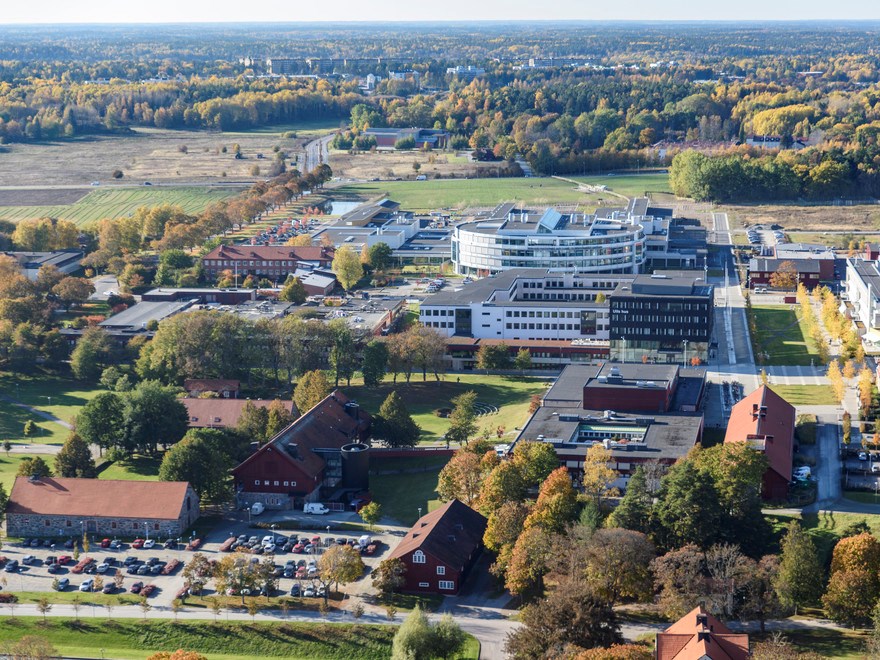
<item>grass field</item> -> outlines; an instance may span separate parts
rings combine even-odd
[[[791,404],[795,406],[810,405],[837,405],[837,401],[834,395],[833,388],[829,385],[779,385],[771,384],[771,389]]]
[[[838,249],[847,249],[849,246],[849,242],[852,238],[857,241],[867,241],[872,243],[880,241],[880,233],[870,234],[859,234],[819,232],[788,232],[787,234],[791,242],[800,242],[826,245]]]
[[[488,426],[493,429],[502,424],[509,434],[527,421],[530,397],[534,394],[543,394],[549,385],[549,380],[528,377],[524,378],[475,374],[445,375],[439,383],[429,374],[428,380],[423,382],[420,374],[414,374],[409,384],[400,376],[396,385],[388,377],[380,387],[370,388],[360,385],[342,388],[347,395],[355,400],[369,412],[375,414],[390,391],[396,391],[402,398],[409,411],[422,430],[421,441],[439,441],[449,426],[449,420],[435,415],[432,411],[442,408],[452,408],[451,399],[468,390],[477,391],[477,401],[498,406],[498,412],[478,417],[478,425],[482,428]]]
[[[161,464],[162,456],[149,456],[135,455],[124,462],[118,462],[112,463],[98,474],[98,479],[111,480],[115,479],[145,481],[154,481],[158,480],[159,468]]]
[[[78,657],[104,657],[122,659],[143,659],[156,651],[182,648],[203,653],[211,660],[229,660],[262,657],[280,657],[302,660],[324,659],[329,660],[383,660],[390,657],[391,640],[396,629],[390,626],[288,623],[215,623],[207,621],[191,621],[185,622],[128,620],[82,619],[78,622],[71,619],[52,618],[45,626],[37,617],[3,617],[0,627],[0,642],[16,641],[25,635],[34,635],[47,639],[62,655]]]
[[[462,209],[469,207],[491,207],[506,201],[514,201],[541,206],[555,204],[583,204],[589,207],[595,207],[601,195],[580,192],[570,183],[550,178],[486,178],[482,179],[443,179],[423,181],[388,181],[345,185],[332,189],[336,196],[348,195],[370,198],[386,196],[398,202],[407,210],[430,210],[443,208]]]
[[[867,633],[860,631],[846,631],[815,627],[810,627],[810,620],[799,616],[796,620],[804,622],[804,628],[783,630],[782,634],[797,650],[804,653],[809,652],[817,653],[820,657],[838,660],[861,660],[866,657],[865,652],[865,644],[867,640]],[[751,634],[750,641],[754,644],[762,639],[761,634]],[[771,633],[767,632],[764,637],[769,638]]]
[[[344,119],[328,120],[321,120],[301,121],[285,124],[278,124],[237,131],[224,131],[221,135],[228,136],[263,134],[265,135],[274,134],[281,134],[291,132],[295,132],[298,137],[315,137],[335,132],[342,126],[346,124]]]
[[[767,353],[766,365],[780,365],[809,366],[812,360],[819,365],[819,357],[817,348],[797,313],[797,307],[793,310],[789,305],[777,305],[759,306],[755,305],[753,309],[758,330],[757,335],[752,337],[754,351]]]
[[[134,594],[123,592],[115,594],[105,594],[98,592],[83,593],[72,587],[68,587],[68,591],[38,591],[30,592],[14,591],[19,603],[36,603],[43,598],[47,598],[50,603],[69,604],[78,598],[80,603],[84,606],[93,607],[91,606],[102,607],[108,603],[114,606],[119,605],[136,605],[141,602],[140,596]],[[112,578],[103,577],[105,584],[112,582]],[[15,583],[11,582],[7,588],[14,589]]]
[[[0,393],[42,411],[53,415],[57,418],[66,422],[72,422],[81,407],[102,390],[72,380],[46,376],[24,376],[5,373],[0,375]],[[32,413],[5,400],[0,399],[0,439],[8,439],[14,443],[62,443],[70,431],[58,423],[47,421]],[[41,430],[40,435],[27,439],[23,434],[24,423],[32,418]]]
[[[647,173],[645,174],[629,174],[597,176],[581,176],[569,177],[577,181],[591,185],[605,185],[612,191],[630,198],[642,196],[649,192],[658,193],[672,193],[669,183],[668,174],[662,173]]]
[[[799,515],[781,514],[771,514],[766,516],[780,537],[785,531],[784,529],[792,519],[798,519],[801,525],[812,537],[819,553],[823,560],[830,560],[831,551],[845,528],[851,525],[864,521],[875,536],[880,535],[880,515],[822,511],[818,513],[804,513]]]
[[[4,453],[0,453],[0,484],[2,484],[7,494],[11,491],[19,465],[26,458],[32,458],[32,455],[22,454],[9,454],[8,456]],[[42,455],[42,457],[51,467],[54,460],[54,456]]]
[[[371,477],[370,488],[373,500],[382,505],[382,514],[408,526],[412,525],[418,520],[420,507],[422,515],[440,506],[439,497],[436,490],[440,468],[436,468],[425,472],[376,476]]]
[[[188,213],[198,213],[213,202],[224,200],[241,192],[241,188],[235,187],[113,187],[94,190],[72,204],[45,206],[0,206],[0,219],[17,221],[29,218],[50,217],[68,220],[80,225],[85,225],[104,218],[115,218],[128,216],[141,206],[152,206],[167,203],[180,206]]]

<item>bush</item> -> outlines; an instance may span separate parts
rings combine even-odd
[[[10,593],[6,593],[0,593],[0,603],[5,604],[14,603],[18,601],[17,595]]]
[[[124,175],[122,171],[117,169],[112,172],[112,178],[117,180],[123,178]]]
[[[394,147],[397,150],[410,150],[414,149],[416,145],[415,141],[413,137],[406,137],[400,139],[395,142]]]

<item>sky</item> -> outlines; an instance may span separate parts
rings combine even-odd
[[[119,0],[42,0],[38,2],[6,0],[0,15],[0,24],[25,23],[156,23],[205,22],[422,21],[531,20],[797,20],[828,19],[841,20],[880,19],[880,2],[873,0],[740,0],[734,2],[699,2],[695,0],[629,0],[625,4],[606,0],[556,0],[546,3],[529,0],[445,0],[441,3],[394,0],[332,0],[325,2],[297,2],[293,0],[259,0],[252,2],[225,0],[151,0],[147,2],[127,2]]]

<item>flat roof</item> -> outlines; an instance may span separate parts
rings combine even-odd
[[[572,364],[565,367],[544,397],[545,405],[552,403],[558,404],[570,401],[581,404],[583,400],[583,387],[591,378],[595,378],[600,371],[601,365],[590,365]]]
[[[181,301],[141,302],[99,323],[102,328],[123,328],[142,329],[152,321],[161,321],[194,305],[195,300],[185,300]]]
[[[631,283],[621,283],[613,290],[612,298],[639,296],[656,296],[660,297],[671,296],[704,298],[713,296],[713,286],[705,283],[703,279],[704,275],[702,271],[691,271],[694,274],[686,274],[690,271],[677,271],[673,276],[659,274],[649,275],[637,275]]]
[[[877,268],[877,263],[872,261],[867,261],[860,259],[848,259],[847,263],[852,266],[856,273],[863,282],[870,287],[871,292],[875,300],[880,300],[880,273]]]

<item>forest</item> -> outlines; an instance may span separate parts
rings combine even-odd
[[[434,127],[450,131],[452,148],[474,150],[503,161],[523,157],[537,174],[583,174],[628,168],[672,165],[675,192],[701,199],[724,200],[828,199],[877,195],[877,136],[880,131],[880,58],[873,47],[880,25],[835,23],[661,25],[657,24],[574,24],[535,27],[524,24],[435,27],[427,25],[303,28],[281,25],[248,30],[227,26],[204,26],[211,39],[191,27],[123,28],[126,40],[108,28],[50,28],[38,37],[27,27],[0,28],[0,143],[72,139],[88,134],[127,131],[135,127],[241,130],[315,120],[350,122],[333,144],[338,149],[368,151],[376,145],[362,134],[366,127]],[[267,58],[286,57],[302,75],[270,75]],[[445,71],[456,65],[476,65],[486,72],[470,80]],[[776,150],[748,145],[751,136],[772,136]],[[362,83],[369,72],[381,78],[372,94]],[[410,78],[390,78],[395,69]]]

